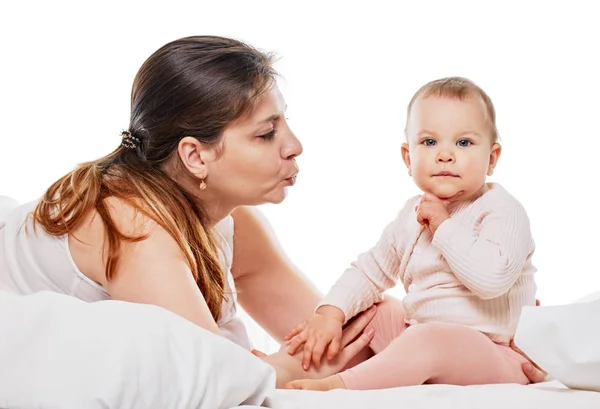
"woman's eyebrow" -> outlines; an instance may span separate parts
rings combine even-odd
[[[280,118],[280,114],[273,114],[267,118],[258,122],[258,124],[262,124],[272,122]]]
[[[280,113],[276,113],[271,115],[267,118],[256,123],[259,125],[266,123],[272,122],[278,120],[281,116],[281,114]],[[287,103],[284,107],[283,112],[285,113],[287,110],[288,106]]]

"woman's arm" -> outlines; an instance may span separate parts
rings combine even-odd
[[[126,301],[154,305],[165,308],[220,336],[220,332],[187,264],[175,242],[163,229],[157,226],[151,234],[149,238],[137,243],[128,243],[121,246],[123,256],[121,258],[114,278],[108,282],[107,289],[111,298]]]
[[[160,226],[122,201],[113,198],[107,199],[113,220],[120,231],[126,235],[148,235],[147,239],[137,242],[121,242],[119,260],[113,279],[107,281],[105,276],[104,237],[104,226],[97,214],[92,214],[88,222],[76,230],[75,237],[85,244],[69,239],[76,251],[72,254],[76,262],[88,276],[103,285],[112,299],[159,306],[171,311],[216,334],[220,332],[196,283],[185,259],[174,239]]]
[[[253,353],[274,367],[276,371],[276,387],[283,388],[289,382],[300,379],[320,379],[338,373],[362,352],[364,352],[374,336],[374,329],[364,331],[375,315],[376,311],[376,307],[374,307],[359,316],[354,320],[343,330],[340,353],[330,360],[324,360],[318,369],[313,366],[307,371],[303,370],[301,364],[301,358],[302,354],[290,355],[287,352],[287,345],[283,345],[281,349],[277,352],[268,356],[258,352]]]
[[[256,208],[242,207],[235,210],[232,215],[235,223],[234,232],[234,251],[232,271],[238,292],[238,301],[251,317],[275,339],[281,343],[287,333],[299,323],[307,319],[313,312],[322,296],[317,290],[299,271],[286,256],[269,224],[261,213]]]

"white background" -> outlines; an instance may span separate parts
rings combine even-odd
[[[119,131],[128,125],[130,83],[143,60],[164,43],[183,36],[199,34],[225,35],[244,40],[259,48],[279,54],[278,69],[286,79],[281,85],[288,103],[292,127],[304,145],[298,182],[283,205],[263,207],[287,252],[299,268],[325,292],[357,254],[369,248],[406,199],[417,192],[399,157],[406,107],[413,93],[426,81],[457,74],[474,80],[490,94],[496,106],[503,147],[502,159],[492,180],[503,184],[528,210],[537,247],[533,262],[538,268],[538,296],[545,305],[566,303],[600,288],[598,234],[600,227],[597,193],[600,152],[600,80],[600,18],[594,1],[449,2],[445,1],[367,2],[189,1],[121,1],[115,2],[77,2],[53,1],[3,2],[0,9],[0,193],[24,201],[34,200],[55,180],[79,163],[105,155],[120,143]],[[391,292],[403,295],[399,287]]]

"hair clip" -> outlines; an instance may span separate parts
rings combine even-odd
[[[139,146],[140,142],[141,142],[139,138],[131,134],[131,132],[127,130],[123,130],[121,133],[122,138],[122,142],[121,145],[122,145],[129,149],[135,149]]]

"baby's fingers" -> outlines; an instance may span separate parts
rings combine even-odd
[[[326,348],[330,342],[330,340],[324,339],[319,339],[315,344],[313,349],[312,358],[313,363],[316,368],[319,369],[320,367],[321,360]]]
[[[308,332],[304,331],[294,337],[290,343],[288,347],[288,354],[293,355],[297,352],[297,351],[307,340],[307,333]]]
[[[291,339],[295,336],[300,333],[305,329],[306,325],[306,323],[302,323],[295,327],[287,336],[286,334],[285,340],[287,341]]]
[[[315,341],[314,337],[312,337],[307,340],[305,345],[304,347],[302,359],[302,366],[305,371],[309,369],[314,347],[315,345]]]
[[[327,353],[327,358],[330,360],[334,358],[340,351],[341,345],[341,337],[334,337],[329,345]]]

